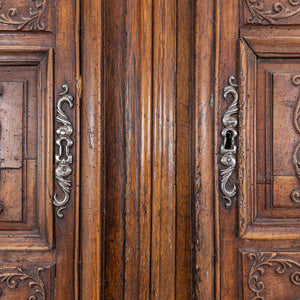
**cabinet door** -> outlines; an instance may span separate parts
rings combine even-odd
[[[216,270],[217,285],[216,297],[222,299],[298,299],[300,294],[300,238],[299,234],[300,200],[300,150],[299,110],[300,88],[300,47],[300,1],[248,0],[225,1],[221,0],[217,4],[217,24],[216,91],[217,101],[215,117],[222,122],[216,125],[216,150],[219,154],[216,165],[216,171],[219,175],[216,184],[216,236],[217,261]]]
[[[78,11],[76,1],[66,0],[19,0],[0,1],[0,298],[7,299],[73,299],[77,297],[74,278],[78,279],[75,265],[77,258],[75,233],[76,213],[77,207],[75,186],[77,165],[76,154],[78,117],[76,120],[78,97],[75,90],[76,67],[76,24]]]

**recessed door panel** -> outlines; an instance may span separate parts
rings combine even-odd
[[[299,221],[300,213],[299,209],[298,192],[300,186],[298,166],[298,146],[299,142],[298,121],[298,105],[299,91],[296,87],[298,83],[297,79],[300,72],[300,59],[275,58],[258,57],[244,41],[240,41],[240,65],[245,76],[241,78],[240,121],[241,133],[239,146],[241,150],[239,155],[240,169],[240,216],[240,236],[244,238],[272,238],[276,237],[287,238],[295,238],[299,229]]]
[[[52,190],[51,184],[53,175],[51,152],[46,152],[45,144],[52,147],[52,128],[48,126],[53,122],[53,113],[52,90],[46,88],[51,86],[52,78],[49,72],[52,68],[53,62],[52,49],[44,51],[20,51],[10,53],[5,48],[0,55],[3,60],[0,64],[0,92],[2,91],[0,98],[0,124],[1,128],[0,151],[1,162],[0,167],[0,202],[2,209],[0,216],[0,232],[1,248],[11,247],[16,248],[31,248],[35,249],[52,247],[53,233],[51,203],[47,196]],[[11,57],[12,61],[8,67],[4,60],[8,52]],[[50,166],[45,164],[46,161],[51,162]],[[18,237],[21,232],[23,237]]]

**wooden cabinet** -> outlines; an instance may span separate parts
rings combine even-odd
[[[84,299],[149,299],[153,300],[198,299],[272,299],[285,300],[300,299],[300,78],[300,0],[206,0],[200,1],[178,0],[17,0],[0,1],[0,299]]]

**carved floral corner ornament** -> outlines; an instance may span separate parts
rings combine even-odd
[[[9,8],[2,13],[3,5],[4,0],[0,0],[0,24],[4,24],[15,27],[17,31],[18,30],[26,30],[24,29],[35,31],[42,31],[46,30],[46,24],[42,21],[42,17],[45,11],[47,4],[47,0],[28,0],[29,2],[33,2],[34,6],[28,8],[28,15],[21,15],[18,8],[14,7]]]
[[[69,92],[69,88],[67,84],[62,85],[63,92],[60,93],[57,101],[56,110],[56,122],[61,125],[56,130],[57,137],[56,138],[56,144],[58,147],[58,152],[55,156],[55,175],[59,188],[60,186],[61,191],[54,194],[53,205],[58,207],[57,212],[57,216],[61,218],[64,216],[62,212],[66,208],[69,201],[72,184],[72,180],[68,178],[72,173],[72,169],[73,157],[70,150],[73,145],[72,135],[73,131],[73,127],[68,117],[62,108],[63,103],[65,103],[72,109],[74,105],[74,98]],[[62,193],[62,197],[57,196]]]
[[[237,116],[238,110],[238,101],[239,97],[236,88],[239,86],[233,82],[236,80],[234,76],[229,76],[229,85],[224,88],[223,96],[225,100],[230,100],[232,97],[232,101],[224,115],[222,120],[224,128],[221,133],[223,139],[223,143],[221,146],[221,156],[220,163],[226,168],[221,168],[220,172],[221,178],[221,187],[222,197],[225,204],[229,208],[232,204],[232,199],[236,194],[236,187],[235,183],[229,186],[229,180],[236,166],[236,159],[237,147],[235,143],[235,139],[238,133],[236,128],[238,124]]]
[[[26,269],[26,272],[23,268],[19,267],[13,270],[0,271],[0,298],[4,295],[4,291],[2,285],[5,284],[7,288],[13,290],[17,289],[21,281],[26,282],[28,288],[33,290],[32,295],[26,300],[42,300],[46,299],[46,295],[45,286],[43,281],[41,277],[41,273],[46,269],[39,267],[33,266],[35,267],[30,267]]]
[[[264,0],[245,0],[247,6],[250,12],[251,16],[248,17],[246,21],[249,24],[261,24],[259,25],[275,24],[278,20],[294,16],[300,12],[300,0],[286,0],[286,3],[280,2],[274,2],[270,8],[266,8]]]
[[[253,262],[248,275],[248,280],[247,282],[249,290],[255,294],[250,300],[266,300],[262,294],[265,289],[265,284],[261,277],[266,273],[266,268],[273,268],[275,273],[279,275],[285,274],[288,269],[297,268],[299,271],[291,271],[290,278],[291,283],[297,286],[300,286],[300,264],[294,260],[285,258],[278,257],[278,254],[273,252],[269,253],[265,252],[259,253],[254,253],[252,252],[248,254],[248,259],[253,261]]]
[[[300,142],[299,142],[296,147],[294,151],[293,157],[293,161],[295,169],[296,174],[300,183]],[[294,112],[294,126],[298,134],[300,134],[300,123],[299,125],[300,119],[299,121],[300,115],[300,97],[299,97],[297,105]],[[293,190],[290,195],[292,201],[296,203],[300,203],[300,191],[298,190]],[[297,86],[300,85],[300,75],[297,75],[293,76],[291,80],[292,80],[293,85]]]

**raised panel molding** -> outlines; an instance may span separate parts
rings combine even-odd
[[[2,130],[0,152],[1,161],[0,166],[0,202],[2,206],[0,217],[0,250],[21,249],[32,250],[51,249],[53,245],[53,215],[51,201],[53,186],[53,161],[53,101],[52,97],[53,91],[53,49],[36,49],[26,48],[22,49],[15,47],[6,48],[0,47],[0,85],[2,85],[1,114],[0,120]]]
[[[253,48],[260,49],[255,43],[252,49],[241,39],[240,44],[240,66],[242,75],[240,86],[240,112],[239,119],[240,129],[239,176],[240,189],[239,194],[239,232],[241,238],[250,239],[272,239],[281,238],[292,239],[298,236],[299,226],[298,220],[300,213],[297,207],[298,203],[291,201],[290,196],[292,190],[299,185],[294,166],[294,153],[298,138],[294,123],[294,112],[297,111],[298,93],[291,80],[300,70],[300,65],[297,59],[286,59],[277,60],[272,57],[258,58]],[[284,136],[285,143],[281,143]],[[274,42],[275,47],[279,45]]]

